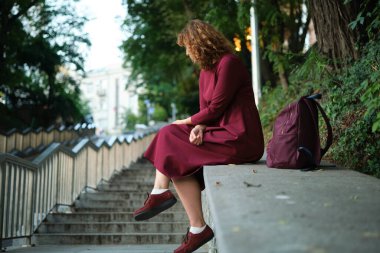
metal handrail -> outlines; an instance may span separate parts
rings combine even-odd
[[[42,127],[35,129],[29,128],[22,130],[12,129],[6,132],[0,132],[0,152],[4,153],[8,153],[15,149],[21,151],[29,147],[36,148],[41,145],[47,145],[52,142],[60,142],[69,141],[75,139],[79,137],[88,136],[94,135],[96,129],[93,124],[78,125],[74,127],[56,126],[51,126],[45,129],[41,128]]]
[[[154,136],[155,129],[150,129],[138,137],[123,136],[106,141],[98,141],[94,143],[88,139],[84,139],[70,149],[59,143],[52,143],[37,157],[32,162],[9,154],[0,153],[0,249],[11,246],[15,238],[24,238],[31,245],[31,236],[52,209],[59,205],[72,205],[82,190],[88,187],[95,188],[101,181],[110,179],[113,174],[135,162],[142,154]]]

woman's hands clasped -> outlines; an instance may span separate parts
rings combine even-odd
[[[189,138],[190,143],[194,144],[195,145],[201,145],[203,142],[203,134],[206,128],[206,125],[197,125],[191,130]],[[191,125],[191,119],[189,116],[189,118],[177,120],[171,123],[174,124],[178,124],[176,125],[184,124]]]
[[[194,144],[195,145],[201,145],[203,142],[203,134],[206,128],[206,126],[204,125],[197,125],[191,130],[189,138],[190,143]]]

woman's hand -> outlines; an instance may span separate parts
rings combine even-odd
[[[175,120],[175,121],[171,123],[173,124],[185,124],[184,121],[185,120]]]
[[[186,124],[191,125],[192,123],[191,124],[191,119],[190,117],[185,119],[180,120],[176,120],[173,122],[171,123],[174,124]]]
[[[203,134],[206,127],[205,125],[197,125],[191,130],[189,138],[190,143],[194,144],[195,145],[201,145],[203,142]]]

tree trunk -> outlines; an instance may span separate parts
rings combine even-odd
[[[262,56],[262,51],[260,54],[260,61],[259,61],[261,73],[261,85],[265,85],[265,84],[269,83],[270,87],[274,88],[275,86],[276,88],[276,80],[277,76],[273,71],[273,64],[270,63],[267,59]]]
[[[279,76],[280,82],[284,90],[287,90],[289,86],[288,81],[288,79],[286,73],[284,71],[280,71],[279,74]]]
[[[333,60],[335,69],[338,69],[351,59],[358,59],[358,53],[355,47],[355,43],[358,37],[358,33],[350,29],[348,25],[357,16],[360,3],[360,0],[353,0],[345,5],[343,1],[331,0],[309,0],[309,5],[308,7],[314,24],[319,50]]]

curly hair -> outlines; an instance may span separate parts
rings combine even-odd
[[[199,64],[202,69],[209,70],[213,68],[218,61],[224,54],[229,53],[233,53],[233,48],[231,43],[219,32],[215,28],[209,24],[200,20],[195,19],[188,22],[181,32],[177,36],[177,44],[182,47],[185,46],[189,52],[190,56],[195,63]]]

